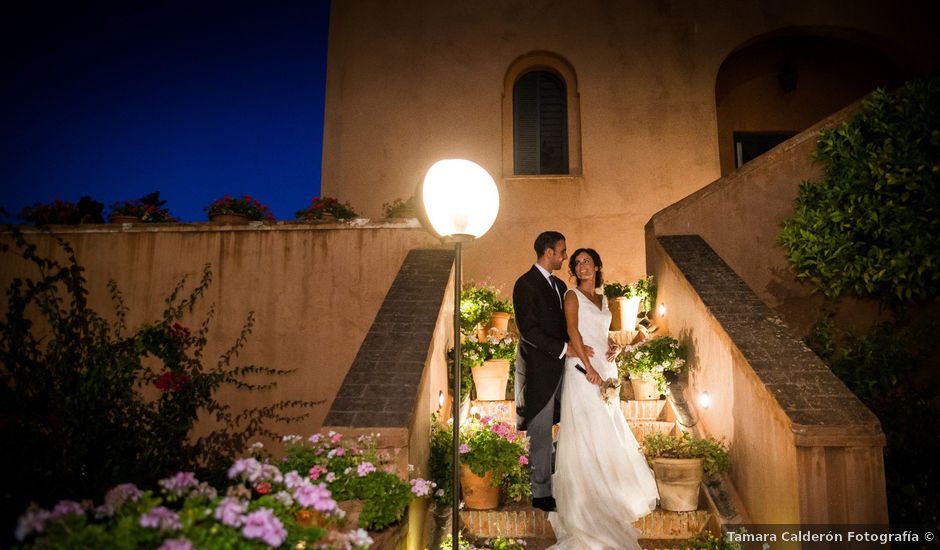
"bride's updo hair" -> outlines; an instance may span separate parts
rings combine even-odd
[[[578,282],[578,278],[575,270],[576,266],[576,260],[580,254],[585,253],[589,255],[598,269],[595,274],[594,288],[600,288],[603,283],[602,269],[603,265],[599,255],[593,248],[579,248],[570,256],[569,263],[569,272]]]

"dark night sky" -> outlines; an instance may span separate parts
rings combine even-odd
[[[204,205],[223,195],[248,193],[269,205],[279,219],[293,219],[293,213],[319,194],[329,0],[262,0],[79,2],[13,0],[0,9],[2,54],[0,159],[1,205],[13,217],[26,205],[60,198],[74,201],[87,194],[106,205],[159,190],[172,214],[185,221],[205,221]]]

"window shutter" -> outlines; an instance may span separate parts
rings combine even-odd
[[[566,90],[564,81],[548,71],[532,71],[519,78],[513,87],[514,171],[516,175],[535,174],[568,174],[567,111]]]
[[[539,174],[539,123],[538,100],[538,72],[530,72],[519,78],[514,86],[513,94],[514,138],[514,173],[518,175]]]

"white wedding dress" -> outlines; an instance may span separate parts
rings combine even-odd
[[[632,526],[632,522],[656,509],[658,495],[655,480],[635,437],[624,419],[618,394],[607,403],[600,397],[600,388],[588,382],[584,374],[575,368],[580,359],[568,357],[566,361],[562,394],[560,428],[556,452],[556,468],[553,477],[553,494],[558,511],[548,514],[558,541],[551,549],[563,550],[639,548],[639,532]],[[585,345],[593,347],[592,365],[604,379],[618,377],[616,364],[605,359],[611,315],[604,297],[601,310],[578,290],[568,289],[579,297],[578,328]]]

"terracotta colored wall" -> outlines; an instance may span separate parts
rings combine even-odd
[[[85,265],[90,307],[113,319],[113,313],[105,284],[110,277],[116,280],[130,309],[129,326],[161,316],[164,300],[182,276],[189,276],[188,289],[193,288],[205,263],[212,263],[213,281],[194,314],[185,316],[182,324],[195,328],[213,303],[216,308],[205,356],[208,364],[213,364],[222,351],[234,342],[249,311],[255,311],[256,325],[236,363],[252,363],[280,369],[296,369],[295,373],[281,379],[276,389],[239,395],[238,404],[261,405],[284,399],[324,400],[303,424],[283,429],[287,433],[309,434],[317,431],[405,255],[411,248],[436,246],[437,242],[421,229],[376,225],[354,228],[347,226],[315,227],[299,224],[224,229],[203,224],[174,224],[160,227],[140,226],[127,230],[108,225],[61,230],[57,233],[73,245],[80,265]],[[10,254],[3,257],[0,284],[5,290],[13,277],[35,273]],[[62,258],[49,236],[29,234],[29,240],[38,244],[40,253]],[[6,308],[5,296],[0,306]]]
[[[466,277],[476,279],[487,277],[506,288],[533,262],[532,242],[540,230],[557,229],[567,235],[570,247],[590,245],[598,249],[605,261],[608,279],[635,279],[644,274],[643,227],[652,214],[720,177],[720,169],[715,95],[716,79],[722,62],[737,48],[766,33],[794,27],[840,28],[877,38],[894,60],[900,56],[922,71],[940,59],[940,46],[930,18],[922,15],[923,8],[874,1],[856,2],[849,11],[843,3],[802,0],[797,2],[745,1],[640,2],[491,0],[458,4],[429,1],[390,2],[345,0],[332,6],[327,80],[323,162],[323,191],[351,202],[369,216],[378,216],[382,203],[412,193],[435,160],[454,157],[475,160],[494,175],[501,194],[501,211],[494,228],[465,254]],[[582,173],[575,177],[515,177],[503,172],[503,141],[506,125],[502,112],[505,75],[517,58],[532,51],[548,51],[563,57],[576,71],[580,112]]]

